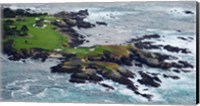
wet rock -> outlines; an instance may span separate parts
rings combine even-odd
[[[138,89],[134,86],[134,85],[132,81],[129,79],[127,78],[129,77],[122,76],[119,72],[115,71],[111,71],[104,70],[97,72],[102,75],[104,78],[113,80],[114,81],[119,83],[120,84],[126,85],[127,87],[128,88],[134,91]]]
[[[129,41],[128,42],[128,43],[141,41],[146,39],[150,39],[154,38],[155,39],[160,38],[160,35],[156,34],[153,34],[149,35],[145,35],[142,37],[138,38],[134,38]]]
[[[140,95],[146,98],[150,101],[153,96],[154,95],[148,94],[143,94],[137,91],[133,92],[138,95]]]
[[[154,42],[144,42],[138,41],[140,42],[134,43],[137,48],[144,49],[161,49],[159,48],[163,46],[161,45],[155,45],[151,44]]]
[[[148,89],[143,89],[143,91],[148,91]]]
[[[194,14],[192,11],[186,10],[183,12],[186,14]]]
[[[101,25],[107,26],[107,23],[106,22],[96,21],[96,24]]]
[[[132,66],[132,62],[131,58],[123,57],[120,58],[122,64],[124,64],[128,66]]]
[[[81,79],[79,79],[71,78],[69,81],[69,82],[74,83],[86,83],[86,81]]]
[[[144,66],[140,63],[138,62],[137,62],[135,62],[135,66],[142,67]]]
[[[41,59],[42,62],[46,62],[44,61],[48,58],[49,54],[46,52],[39,52],[37,53],[30,58],[32,59],[36,59],[34,60]]]
[[[154,95],[148,94],[142,94],[140,95],[146,98],[150,101],[153,96]]]
[[[177,69],[172,70],[177,73],[179,73],[181,72]]]
[[[185,73],[191,72],[191,70],[180,70]]]
[[[166,45],[165,44],[164,49],[168,50],[166,51],[174,52],[178,53],[179,52],[187,54],[188,53],[192,53],[185,48],[181,48],[168,45]]]
[[[181,32],[181,30],[177,30],[177,32]]]
[[[86,28],[84,29],[91,28],[95,27],[95,25],[88,22],[83,21],[79,21],[77,22],[77,26],[80,30],[80,28]]]
[[[183,37],[177,37],[178,39],[185,40],[186,42],[187,39]]]
[[[160,62],[161,61],[170,60],[174,59],[178,59],[178,58],[170,55],[164,54],[154,53]]]
[[[71,76],[72,79],[77,79],[86,80],[92,82],[98,82],[103,80],[101,77],[96,75],[96,70],[92,69],[87,69],[85,70],[77,73],[73,73]]]
[[[111,86],[104,83],[98,83],[101,85],[106,88],[113,90],[114,90],[114,87]]]
[[[70,65],[66,65],[66,66],[62,64],[59,64],[59,65],[51,67],[51,72],[54,73],[73,73],[80,72],[81,68],[82,67],[78,65],[76,66]]]
[[[117,72],[118,72],[122,75],[126,77],[134,78],[135,74],[130,71],[123,68],[119,68],[118,70],[117,68]]]
[[[155,81],[159,81],[159,82],[161,81],[157,79],[159,78],[156,78],[152,77],[145,73],[141,71],[139,73],[142,78],[143,79],[138,79],[138,82],[145,85],[154,87],[158,87],[161,85],[157,82]]]
[[[178,63],[182,64],[184,68],[194,68],[194,66],[185,61],[178,61]]]
[[[163,74],[163,77],[167,78],[171,78],[176,80],[177,79],[181,79],[177,76],[169,75]]]
[[[192,40],[195,38],[191,37],[187,37]]]

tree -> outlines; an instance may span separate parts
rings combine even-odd
[[[28,29],[26,25],[24,25],[20,28],[19,32],[19,36],[23,36],[28,35]]]
[[[28,27],[25,25],[24,24],[21,28],[21,31],[26,32],[28,31]]]
[[[25,40],[25,44],[28,44],[28,42],[29,41]]]

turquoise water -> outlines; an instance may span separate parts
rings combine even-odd
[[[2,64],[1,77],[2,84],[1,87],[1,100],[6,101],[23,101],[46,102],[70,102],[93,103],[121,103],[144,104],[195,104],[196,98],[196,69],[192,69],[192,72],[186,73],[176,73],[169,71],[147,67],[140,68],[133,66],[130,67],[122,66],[136,73],[136,78],[132,79],[139,87],[139,91],[153,95],[152,101],[148,101],[144,98],[135,94],[124,86],[106,79],[104,83],[113,86],[116,90],[108,90],[97,84],[90,83],[82,84],[73,84],[68,81],[70,75],[66,74],[54,74],[50,73],[50,67],[59,64],[59,60],[53,59],[48,59],[45,63],[28,59],[27,58],[26,63],[20,62],[15,62],[7,60],[5,54],[1,59]],[[147,34],[157,33],[162,36],[159,40],[147,40],[149,41],[153,41],[157,44],[168,44],[188,49],[193,52],[191,54],[171,53],[164,50],[149,50],[151,51],[169,54],[178,57],[178,59],[187,61],[195,66],[196,54],[196,47],[193,46],[196,44],[195,33],[195,18],[196,14],[184,14],[183,10],[189,10],[195,12],[195,2],[172,2],[174,3],[166,2],[135,2],[131,3],[90,3],[58,4],[20,4],[10,6],[13,8],[28,8],[35,9],[35,11],[45,11],[51,13],[53,13],[64,10],[75,11],[88,8],[90,16],[86,20],[95,23],[95,21],[104,21],[108,23],[108,26],[97,26],[91,29],[75,29],[80,33],[84,35],[92,35],[85,38],[90,41],[80,46],[92,46],[98,44],[125,44],[128,40]],[[140,78],[139,74],[136,72],[141,70],[151,72],[160,73],[159,77],[162,81],[160,88],[152,88],[139,84],[136,80]],[[172,75],[176,75],[180,77],[180,80],[167,79],[162,77],[163,73]],[[176,38],[178,37],[191,37],[194,39],[190,41],[184,41]],[[181,32],[177,32],[177,30],[181,30]],[[146,87],[149,91],[145,91]]]

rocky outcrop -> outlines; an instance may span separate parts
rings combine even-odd
[[[58,26],[61,27],[66,26],[71,28],[75,26],[77,26],[79,28],[90,28],[95,27],[95,25],[90,23],[91,22],[84,21],[84,20],[89,14],[87,9],[83,10],[81,10],[77,12],[67,12],[63,11],[56,14],[54,16],[58,17],[62,19],[62,21],[55,23],[54,21],[53,24]]]
[[[168,45],[165,45],[163,48],[167,50],[167,51],[179,53],[179,52],[187,54],[188,53],[192,53],[185,48],[181,48]]]
[[[81,10],[77,12],[69,12],[63,11],[56,14],[54,16],[58,17],[62,20],[58,20],[51,22],[51,23],[59,29],[59,31],[67,36],[69,36],[70,41],[69,44],[70,47],[76,47],[84,43],[85,39],[84,41],[84,36],[81,35],[76,32],[73,28],[74,27],[76,27],[80,29],[81,28],[86,28],[84,29],[91,28],[95,27],[95,25],[91,23],[84,20],[89,14],[87,9],[84,10]]]
[[[155,39],[160,38],[160,35],[156,34],[152,34],[150,35],[146,35],[142,36],[144,37],[134,38],[129,41],[128,42],[128,43],[141,41],[146,39],[150,39],[154,38]]]
[[[148,41],[144,42],[139,41],[139,42],[134,43],[137,48],[144,49],[162,49],[160,48],[164,46],[162,45],[154,45],[153,42],[146,42]]]
[[[162,81],[157,77],[153,77],[141,71],[139,73],[142,78],[143,79],[138,79],[138,82],[145,85],[154,87],[158,87],[161,85],[159,83]]]

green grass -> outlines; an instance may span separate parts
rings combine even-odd
[[[113,45],[100,45],[90,48],[83,47],[77,48],[66,48],[65,51],[66,52],[70,53],[75,54],[80,58],[95,57],[97,58],[103,55],[104,52],[106,51],[110,52],[113,57],[118,57],[127,56],[129,55],[128,50],[130,47],[129,45],[125,46]]]
[[[92,47],[84,47],[72,48],[68,47],[68,37],[63,35],[58,31],[56,29],[55,30],[53,25],[47,22],[45,22],[45,25],[48,25],[44,28],[39,28],[32,26],[35,24],[36,18],[42,18],[49,21],[53,21],[58,19],[60,19],[52,16],[42,16],[38,17],[25,17],[25,20],[23,21],[16,21],[16,19],[14,17],[13,19],[15,23],[14,24],[18,29],[25,25],[28,27],[28,36],[21,37],[19,36],[9,36],[3,41],[5,42],[9,40],[14,40],[13,48],[17,49],[18,50],[23,49],[40,48],[52,51],[52,50],[56,49],[60,49],[67,53],[77,54],[75,55],[79,58],[86,58],[90,57],[98,59],[99,58],[103,55],[105,51],[107,51],[111,53],[109,54],[113,57],[119,58],[123,56],[128,56],[129,54],[129,48],[132,46],[128,45],[99,45]],[[26,40],[29,43],[25,43]]]
[[[93,57],[97,57],[102,55],[104,51],[109,51],[109,48],[104,47],[100,46],[94,46],[96,47],[87,48],[87,47],[73,48],[66,48],[65,51],[66,52],[70,53],[75,54],[78,56],[76,57],[82,58]]]
[[[26,16],[25,21],[16,21],[15,19],[15,26],[16,24],[17,28],[21,28],[22,25],[26,25],[27,26],[29,31],[28,32],[29,35],[24,37],[16,36],[12,36],[8,38],[10,39],[14,39],[15,43],[13,45],[14,48],[19,50],[20,49],[40,48],[48,50],[60,49],[64,49],[63,44],[68,44],[67,41],[68,43],[67,37],[62,36],[59,32],[53,29],[53,25],[52,25],[49,23],[45,23],[46,27],[42,29],[43,28],[39,28],[33,27],[33,25],[35,22],[35,18],[41,18],[46,19],[51,21],[57,19],[57,18],[45,16],[40,16],[42,17],[27,17]],[[29,42],[27,43],[25,43],[25,40]]]

